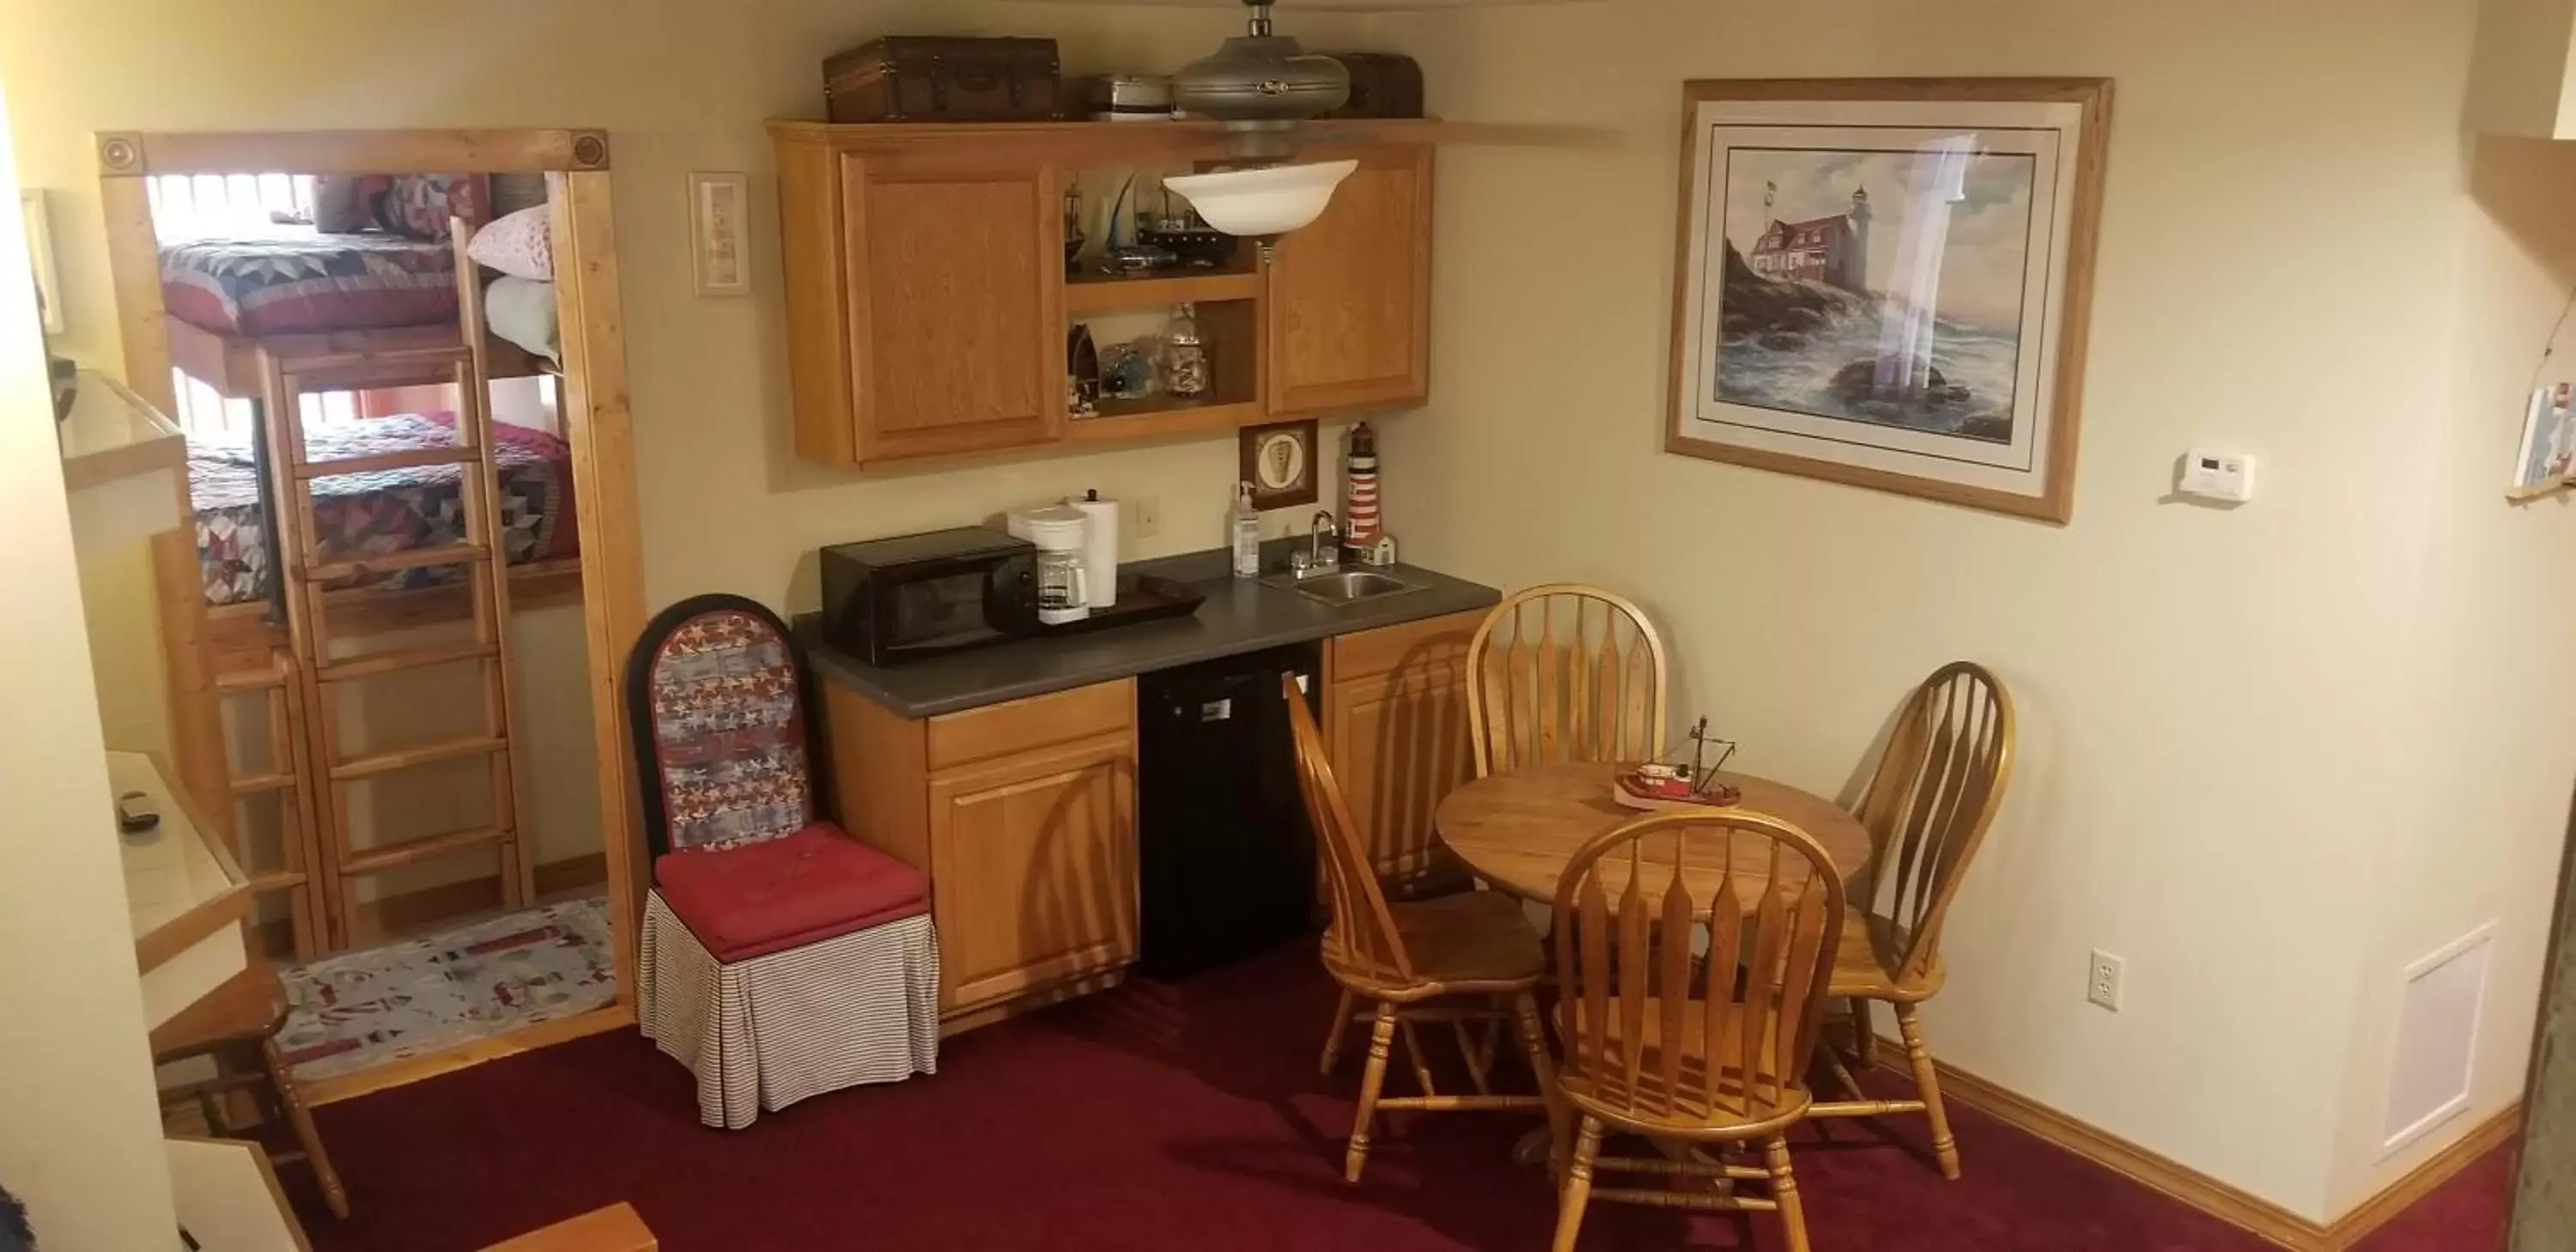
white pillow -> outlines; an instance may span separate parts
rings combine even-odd
[[[551,251],[550,214],[547,206],[542,204],[510,213],[478,230],[466,249],[471,259],[503,274],[548,283],[554,276]]]
[[[553,284],[506,275],[495,279],[485,290],[485,319],[492,333],[538,356],[560,364],[556,295]]]

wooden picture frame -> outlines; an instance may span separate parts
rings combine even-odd
[[[692,233],[692,273],[698,295],[746,295],[751,290],[747,247],[748,179],[743,173],[699,173],[689,174]]]
[[[2084,365],[2111,96],[2108,78],[1695,80],[1685,83],[1665,451],[2062,523],[2070,518]]]
[[[1253,506],[1260,510],[1311,505],[1318,503],[1318,423],[1314,418],[1245,426],[1239,432],[1239,480],[1251,484]]]

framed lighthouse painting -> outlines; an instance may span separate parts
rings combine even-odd
[[[1876,79],[1864,80],[1705,80],[1686,83],[1667,451],[2061,522],[2070,517],[2094,243],[2102,187],[2110,86],[2106,79]]]

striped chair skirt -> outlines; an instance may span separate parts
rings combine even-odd
[[[713,955],[656,890],[649,894],[640,939],[640,1015],[643,1034],[696,1074],[701,1121],[710,1127],[747,1128],[762,1111],[776,1111],[810,1096],[858,1084],[895,1081],[937,1071],[939,959],[931,917],[925,912],[804,945],[725,963]]]

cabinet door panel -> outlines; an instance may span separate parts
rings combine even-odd
[[[1133,741],[1124,735],[1006,759],[992,766],[935,776],[930,787],[936,921],[940,931],[943,1012],[972,1008],[1066,979],[1127,964],[1135,955],[1137,866],[1135,857]]]
[[[1051,440],[1060,433],[1062,336],[1059,327],[1061,228],[1052,175],[1041,169],[985,171],[909,170],[894,160],[853,156],[842,158],[857,459],[866,461],[1016,447]]]
[[[1428,867],[1437,838],[1433,815],[1440,800],[1472,774],[1463,666],[1453,660],[1423,660],[1381,676],[1335,683],[1327,695],[1327,732],[1335,775],[1370,850],[1371,859],[1381,877],[1399,877]]]
[[[1296,416],[1419,405],[1427,399],[1432,157],[1429,145],[1389,145],[1352,151],[1312,153],[1313,160],[1357,158],[1362,164],[1339,186],[1319,220],[1280,238],[1275,247],[1270,283],[1270,407],[1275,414]]]

